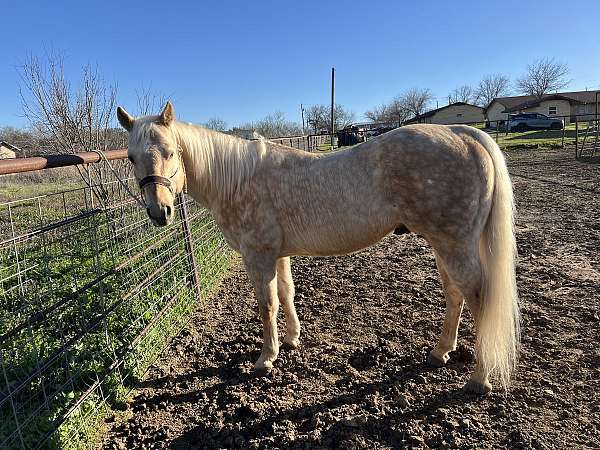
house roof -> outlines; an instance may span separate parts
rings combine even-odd
[[[404,123],[408,124],[417,122],[419,120],[431,117],[437,113],[448,108],[456,106],[469,106],[480,109],[484,112],[484,108],[476,105],[471,104],[464,102],[457,102],[432,110],[428,111],[423,114],[418,117],[420,118],[414,117],[404,122]]]
[[[15,152],[22,153],[22,150],[18,147],[11,144],[5,141],[0,141],[0,146],[2,146],[6,147]]]
[[[523,96],[501,97],[495,98],[485,110],[487,113],[487,109],[496,101],[505,107],[504,113],[508,113],[537,106],[543,101],[556,100],[565,100],[576,104],[595,103],[596,99],[596,91],[576,91],[574,92],[567,92],[551,94],[547,94],[539,98],[532,96]]]

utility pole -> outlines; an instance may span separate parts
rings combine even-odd
[[[333,152],[334,146],[334,142],[335,122],[335,113],[334,109],[335,105],[335,69],[336,68],[332,67],[331,76],[331,149]]]
[[[301,107],[301,111],[302,125],[302,134],[305,135],[305,127],[304,110],[302,102],[300,106]]]

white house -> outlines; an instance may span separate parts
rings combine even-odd
[[[20,154],[22,154],[22,152],[19,148],[4,141],[0,141],[0,159],[8,159],[15,158]]]
[[[577,91],[552,94],[547,94],[539,98],[532,96],[523,96],[503,97],[495,98],[488,106],[485,110],[485,116],[487,121],[502,121],[507,119],[509,114],[526,113],[540,113],[549,116],[563,116],[566,124],[577,119],[579,121],[592,119],[596,113],[597,105],[597,101],[600,100],[600,91]]]
[[[419,116],[419,118],[413,118],[405,122],[405,124],[418,123],[447,124],[460,124],[479,123],[484,121],[484,108],[463,102],[456,102],[427,112]]]

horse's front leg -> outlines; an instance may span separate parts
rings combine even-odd
[[[277,281],[276,259],[269,256],[255,253],[243,254],[244,262],[248,275],[254,286],[256,295],[258,301],[260,318],[263,326],[263,346],[261,354],[255,365],[255,370],[266,371],[272,369],[273,363],[278,356],[279,346],[277,324],[277,316],[279,305]]]
[[[300,326],[294,303],[294,297],[295,291],[292,277],[290,259],[288,256],[277,260],[277,276],[278,296],[283,306],[286,322],[286,334],[284,338],[284,344],[293,349],[297,348],[299,344]]]

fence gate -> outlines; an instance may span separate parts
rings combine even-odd
[[[576,158],[594,157],[596,154],[600,155],[600,119],[597,117],[584,122],[576,122],[576,138],[575,142]]]

